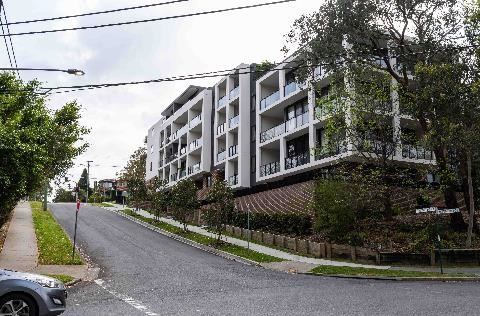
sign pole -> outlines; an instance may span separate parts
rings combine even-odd
[[[251,249],[249,248],[250,244],[251,233],[250,228],[250,208],[248,204],[247,207],[247,228],[249,232],[249,234],[247,242],[247,249]]]
[[[441,274],[443,274],[443,269],[442,254],[441,241],[439,229],[438,225],[439,223],[439,213],[437,209],[436,216],[436,228],[438,244],[439,257],[440,269]]]
[[[76,208],[75,221],[74,233],[74,237],[72,253],[72,263],[74,260],[75,251],[76,245],[76,239],[77,227],[78,215],[80,207],[80,201],[77,196]]]

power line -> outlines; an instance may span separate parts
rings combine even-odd
[[[9,61],[10,66],[13,68],[14,68],[11,57],[10,52],[10,51],[7,40],[5,36],[5,32],[4,27],[2,16],[1,16],[3,8],[3,4],[4,3],[0,2],[0,23],[2,31],[2,35],[4,38],[4,40],[6,48]]]
[[[5,7],[3,0],[0,0],[0,5],[3,9],[3,13],[8,36],[9,37],[10,45],[12,52],[15,68],[18,68],[15,51],[14,48],[11,36],[10,35],[10,31],[7,18]],[[18,70],[17,69],[17,74],[20,79],[20,74]]]
[[[87,13],[72,15],[63,16],[48,18],[37,19],[31,20],[11,22],[5,25],[14,25],[31,23],[51,21],[72,18],[88,16],[103,14],[110,13],[125,11],[130,10],[140,9],[171,4],[190,1],[191,0],[174,0],[176,1],[171,1],[151,4],[122,8],[103,11],[99,11]]]
[[[40,89],[49,90],[45,92],[45,94],[52,93],[56,94],[73,92],[78,91],[98,89],[112,87],[143,84],[163,82],[183,81],[188,80],[208,78],[221,77],[227,76],[233,71],[247,69],[249,70],[237,72],[236,74],[245,74],[258,73],[258,70],[252,71],[251,72],[250,67],[242,67],[238,68],[213,71],[193,74],[174,76],[162,78],[140,81],[121,82],[115,83],[92,84],[86,85],[65,86],[53,87],[45,87]],[[282,67],[283,70],[290,70],[302,68],[309,68],[334,64],[354,63],[352,62],[338,61],[328,64],[325,63],[317,64],[300,65],[288,67]],[[480,45],[467,45],[469,46],[450,47],[442,49],[435,49],[433,52],[462,50],[467,49],[480,47]],[[410,55],[419,55],[431,52],[433,51],[421,51],[402,54],[395,54],[392,58]],[[286,63],[292,63],[284,61],[273,65],[272,69]],[[323,56],[323,58],[340,58],[343,56],[336,55],[334,56]],[[53,90],[62,90],[60,91],[50,92]]]
[[[134,24],[168,20],[189,17],[205,15],[247,9],[266,6],[274,5],[284,3],[296,1],[297,0],[281,0],[277,1],[257,4],[244,6],[234,7],[230,8],[207,11],[185,14],[156,18],[123,22],[104,24],[99,25],[87,26],[69,28],[46,30],[34,31],[14,33],[9,34],[9,36],[16,36],[38,34],[52,33],[59,32],[79,30],[94,29],[108,27]],[[1,36],[7,36],[5,35],[0,35]]]

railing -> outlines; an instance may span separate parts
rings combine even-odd
[[[236,87],[230,91],[229,96],[230,100],[231,100],[238,96],[240,91],[240,87],[238,86]]]
[[[299,154],[295,156],[285,158],[285,169],[290,169],[298,167],[302,165],[308,164],[310,161],[310,157],[309,152],[305,152]]]
[[[176,153],[173,154],[166,157],[166,162],[168,163],[178,158],[178,154]]]
[[[260,109],[262,110],[267,108],[274,103],[280,99],[280,93],[278,90],[261,100],[260,105]]]
[[[183,169],[179,171],[179,179],[181,179],[185,177],[187,173],[186,174],[186,169]]]
[[[267,176],[280,172],[280,162],[278,161],[274,162],[272,162],[264,165],[260,167],[260,177],[264,177]]]
[[[227,153],[225,150],[217,154],[217,162],[220,162],[225,160],[226,159],[226,155]]]
[[[193,141],[189,144],[189,150],[192,151],[196,149],[197,148],[202,145],[203,141],[202,143],[202,138],[199,138]]]
[[[232,128],[238,125],[240,120],[240,116],[238,115],[234,117],[233,116],[230,120],[229,118],[229,128]]]
[[[234,146],[230,146],[228,151],[229,155],[229,157],[230,157],[234,156],[238,154],[237,149],[238,151],[238,145],[232,145]]]
[[[432,151],[427,150],[421,146],[417,146],[404,144],[405,145],[402,145],[402,158],[417,159],[432,160],[434,159],[434,155]]]
[[[227,95],[223,96],[223,97],[219,99],[217,108],[220,108],[227,104],[228,100],[228,95]]]
[[[192,128],[198,124],[202,121],[202,115],[201,113],[195,117],[191,120],[189,124],[190,128]]]
[[[170,135],[166,137],[166,139],[165,144],[166,144],[170,143],[173,138],[172,139],[172,135]]]
[[[228,182],[230,186],[234,186],[238,184],[239,183],[239,179],[238,175],[233,175],[235,176],[230,176]]]
[[[189,166],[188,169],[188,173],[189,175],[194,174],[200,171],[201,170],[201,166],[200,162],[192,166]]]
[[[187,146],[185,146],[181,148],[180,151],[180,155],[182,155],[186,154],[187,150]]]
[[[286,96],[296,91],[297,89],[297,83],[294,81],[293,81],[284,86],[284,95]]]
[[[189,125],[188,123],[184,125],[174,133],[170,136],[172,136],[171,138],[172,140],[177,138],[183,134],[188,131]]]
[[[295,129],[308,123],[309,121],[309,113],[308,111],[304,113],[303,114],[293,118],[285,122],[285,131],[287,132]]]
[[[388,142],[382,141],[375,139],[367,139],[357,145],[357,150],[376,154],[377,155],[381,155],[385,154],[387,157],[390,156],[395,156],[396,146],[393,142]]]
[[[171,175],[170,176],[170,181],[173,182],[177,181],[177,177],[178,178],[176,173]]]
[[[282,123],[266,131],[260,133],[260,142],[262,143],[281,135],[285,132],[285,122]]]
[[[325,159],[326,158],[331,157],[347,152],[348,148],[347,147],[343,142],[338,142],[340,143],[337,143],[331,147],[327,147],[327,146],[321,148],[319,152],[316,153],[315,158],[317,160]]]
[[[331,101],[329,102],[324,104],[320,106],[316,106],[315,109],[315,119],[319,119],[325,117],[334,113],[340,110],[340,106],[338,104],[332,103],[335,101]]]
[[[161,141],[160,144],[160,148],[164,146],[165,142],[163,141]]]
[[[226,126],[226,122],[222,124],[217,127],[217,135],[220,135],[224,133],[225,131]]]

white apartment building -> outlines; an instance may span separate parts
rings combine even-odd
[[[213,94],[211,89],[195,86],[190,86],[162,112],[162,118],[153,126],[149,130],[147,138],[147,166],[146,179],[150,180],[156,176],[168,182],[167,186],[172,186],[178,181],[188,176],[194,179],[201,179],[203,175],[210,172],[212,163],[211,156],[212,98]]]

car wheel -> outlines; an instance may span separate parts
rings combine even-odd
[[[36,305],[34,301],[29,297],[25,295],[19,294],[11,294],[13,295],[8,295],[0,299],[0,316],[36,316]]]

